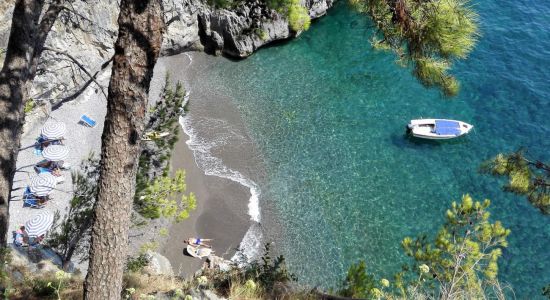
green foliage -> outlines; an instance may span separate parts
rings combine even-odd
[[[550,299],[550,284],[547,285],[547,286],[542,289],[542,295],[549,299]]]
[[[448,75],[447,71],[449,70],[450,66],[449,62],[445,60],[440,59],[428,58],[420,58],[416,60],[415,69],[415,73],[419,79],[424,85],[429,87],[432,86],[437,85],[441,87],[445,95],[450,96],[457,95],[459,88],[459,84],[454,77]]]
[[[54,273],[56,274],[51,274],[46,277],[32,277],[28,279],[26,285],[30,287],[32,291],[32,295],[41,299],[61,299],[61,295],[64,290],[72,283],[70,274],[60,270]]]
[[[0,247],[0,286],[1,288],[5,288],[5,292],[9,292],[11,284],[10,273],[9,275],[8,265],[11,263],[12,259],[11,252],[11,248],[7,247]]]
[[[461,203],[453,202],[450,209],[446,213],[446,220],[432,242],[425,234],[414,239],[407,236],[401,243],[405,254],[413,259],[412,265],[403,267],[403,271],[395,275],[394,290],[389,289],[390,281],[383,279],[378,281],[371,275],[367,275],[364,261],[350,268],[339,294],[348,297],[357,297],[369,299],[392,298],[417,299],[421,298],[458,299],[483,299],[487,296],[486,289],[491,293],[501,295],[501,291],[497,280],[498,270],[498,260],[502,253],[502,248],[507,246],[506,237],[511,233],[498,221],[493,223],[489,221],[490,213],[486,211],[490,204],[489,199],[482,202],[475,201],[468,195],[464,195]]]
[[[393,49],[400,57],[400,61],[406,59],[412,62],[415,69],[414,73],[425,86],[440,86],[446,96],[457,95],[459,88],[459,82],[448,73],[454,60],[466,58],[473,49],[477,41],[478,33],[478,16],[471,8],[467,0],[442,0],[428,1],[406,0],[395,1],[385,0],[350,0],[356,9],[371,16],[378,30],[377,35],[383,36],[382,40],[375,39],[375,48]]]
[[[157,250],[159,246],[158,242],[154,241],[150,241],[152,242],[147,242],[142,245],[141,244],[140,250],[140,254],[144,254],[149,251],[155,251]]]
[[[33,99],[29,99],[25,102],[24,107],[24,113],[27,114],[31,112],[36,106],[36,102]]]
[[[136,177],[136,201],[138,194],[147,187],[152,179],[156,176],[157,170],[161,170],[163,176],[168,175],[169,167],[169,161],[173,149],[178,139],[179,130],[178,121],[183,109],[183,105],[186,93],[182,84],[178,82],[174,91],[172,84],[168,75],[166,75],[165,84],[160,97],[161,99],[151,108],[150,113],[149,120],[145,128],[145,132],[154,133],[170,133],[167,137],[155,139],[146,142],[139,159],[139,165]]]
[[[88,248],[91,230],[93,211],[93,207],[96,200],[97,192],[97,184],[99,177],[99,159],[95,157],[94,153],[90,153],[88,158],[81,162],[80,168],[72,173],[72,178],[74,186],[74,194],[67,212],[63,220],[59,221],[59,214],[57,214],[54,223],[53,228],[46,241],[49,246],[61,255],[64,263],[68,263],[74,255],[80,255],[82,261],[87,259]]]
[[[235,289],[236,283],[244,283],[249,285],[249,289],[253,282],[255,286],[254,289],[257,292],[264,292],[268,294],[272,293],[276,284],[285,284],[291,281],[297,281],[296,276],[287,270],[284,257],[282,255],[273,259],[271,256],[271,247],[269,243],[265,245],[263,257],[261,259],[248,264],[242,268],[235,268],[230,272],[222,272],[213,275],[211,286],[224,295],[231,295],[231,288]]]
[[[255,31],[256,34],[261,40],[266,41],[268,38],[268,34],[265,30],[259,28],[255,29]]]
[[[149,259],[147,255],[143,253],[136,257],[132,257],[128,258],[126,265],[126,270],[130,272],[140,272],[143,268],[149,264]]]
[[[271,244],[267,243],[264,248],[264,254],[261,259],[261,262],[256,261],[251,263],[245,270],[245,276],[247,280],[251,279],[260,284],[265,291],[271,291],[276,283],[284,283],[297,280],[296,276],[287,270],[284,257],[281,255],[273,259],[271,256]]]
[[[39,279],[32,280],[31,285],[33,294],[36,296],[45,298],[46,299],[52,299],[55,295],[56,297],[56,292],[55,288],[51,286],[51,281],[44,279],[39,278]]]
[[[288,7],[288,13],[289,25],[292,31],[299,32],[304,31],[309,29],[311,21],[308,10],[300,4],[300,0],[290,0]]]
[[[497,176],[503,176],[508,177],[508,183],[504,186],[504,190],[520,195],[527,196],[528,200],[544,214],[550,214],[550,166],[539,161],[532,161],[526,158],[524,151],[520,150],[509,154],[498,154],[492,159],[484,163],[481,167],[481,171],[487,173]]]
[[[439,285],[441,294],[449,296],[460,293],[467,298],[478,298],[484,295],[484,288],[495,283],[498,272],[498,260],[502,253],[502,248],[507,246],[506,237],[510,234],[510,230],[503,227],[499,220],[493,223],[489,221],[490,213],[486,211],[490,203],[489,199],[482,202],[475,201],[468,195],[464,195],[461,203],[452,202],[452,208],[446,211],[446,221],[432,242],[424,234],[416,239],[406,238],[401,242],[406,255],[414,259],[416,267],[411,270],[420,270],[417,265],[424,264],[429,268],[430,275],[425,281],[417,281],[418,286],[425,287],[435,282]],[[422,272],[416,271],[422,277]]]
[[[364,261],[360,261],[358,264],[350,266],[346,277],[343,283],[343,288],[337,293],[340,295],[345,297],[358,298],[362,298],[369,299],[373,297],[373,290],[376,286],[376,281],[373,275],[367,274],[366,269],[366,265]]]
[[[185,97],[185,91],[181,83],[177,83],[174,91],[168,75],[167,76],[161,98],[152,109],[145,132],[170,133],[167,137],[160,138],[147,141],[141,155],[136,180],[136,192],[134,201],[137,211],[144,217],[153,219],[162,217],[171,218],[180,221],[187,218],[190,210],[194,209],[196,205],[196,199],[193,193],[186,195],[185,171],[179,169],[172,178],[169,174],[169,158],[177,140],[179,131],[178,120],[181,114]],[[176,195],[182,194],[181,199],[176,200]],[[162,170],[162,174],[157,174],[158,169]]]
[[[186,190],[185,177],[185,170],[178,170],[174,177],[166,176],[158,177],[139,194],[139,199],[137,202],[138,211],[145,217],[153,219],[162,217],[173,218],[178,222],[187,218],[191,210],[195,209],[196,205],[196,199],[194,193],[184,194]],[[181,194],[180,202],[176,200],[175,196]]]
[[[159,235],[163,237],[167,237],[169,234],[169,230],[166,228],[161,228],[159,231]]]

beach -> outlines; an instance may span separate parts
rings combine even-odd
[[[216,255],[228,259],[232,258],[239,247],[253,254],[259,245],[260,232],[251,234],[251,229],[258,228],[259,214],[258,204],[252,194],[256,193],[251,187],[256,185],[243,174],[255,171],[260,163],[248,139],[244,125],[239,128],[239,114],[226,99],[215,108],[209,100],[220,99],[209,94],[209,89],[201,86],[201,79],[193,75],[201,73],[197,69],[207,66],[210,57],[201,53],[197,54],[202,62],[194,65],[192,69],[186,69],[195,53],[159,59],[150,91],[150,104],[158,100],[166,72],[171,73],[173,83],[180,81],[187,87],[190,98],[189,111],[180,121],[182,127],[171,160],[171,171],[186,170],[187,193],[195,193],[198,207],[190,212],[189,218],[179,223],[172,223],[167,220],[150,220],[146,226],[130,226],[129,255],[136,256],[144,243],[153,242],[158,245],[157,251],[170,261],[174,274],[186,276],[196,273],[205,261],[187,255],[184,250],[186,245],[182,240],[192,237],[209,238]],[[90,88],[76,99],[53,111],[48,111],[48,107],[38,109],[28,115],[24,129],[10,204],[10,234],[29,219],[42,212],[54,214],[58,212],[62,218],[68,210],[74,190],[70,171],[78,170],[80,163],[92,152],[99,158],[101,147],[101,137],[106,110],[106,99],[96,88]],[[71,165],[71,169],[63,172],[64,181],[56,186],[50,195],[51,199],[43,210],[23,207],[22,194],[34,173],[32,166],[43,158],[35,152],[33,145],[44,123],[63,121],[67,128],[64,143],[70,150],[69,155],[65,161]],[[226,139],[221,148],[212,147],[205,153],[204,148],[206,139],[200,134],[204,128],[192,128],[193,119],[197,117],[217,120],[226,126],[232,126],[231,131],[241,131],[237,142]],[[78,123],[82,113],[97,121],[97,126],[90,128]],[[109,74],[108,69],[100,78],[102,84],[108,85]],[[207,134],[223,134],[224,130],[213,126]],[[241,244],[247,232],[252,236],[252,242]],[[74,264],[85,273],[87,266],[86,262]],[[169,233],[166,237],[160,234],[160,229],[168,229]],[[223,123],[224,118],[230,122]],[[235,167],[243,171],[237,172]]]
[[[186,171],[187,192],[195,193],[197,200],[197,206],[188,219],[171,226],[168,240],[160,249],[160,253],[169,259],[175,273],[184,276],[196,273],[204,261],[186,255],[183,240],[192,237],[214,239],[211,243],[216,255],[228,259],[232,259],[239,247],[246,257],[253,256],[260,245],[261,233],[257,225],[260,220],[258,197],[259,191],[255,182],[262,175],[261,162],[238,112],[228,97],[215,87],[203,84],[212,84],[202,77],[205,69],[212,67],[219,58],[206,55],[202,53],[187,53],[176,56],[161,58],[156,66],[151,95],[157,95],[164,82],[164,74],[169,73],[172,83],[180,82],[184,84],[189,98],[186,114],[180,120],[181,130],[179,140],[174,149],[171,160],[171,172],[182,169]]]
[[[64,104],[58,109],[51,111],[48,105],[39,107],[26,116],[26,120],[21,138],[21,147],[17,160],[17,170],[14,177],[9,207],[9,221],[8,242],[12,242],[12,232],[36,215],[43,213],[54,214],[59,213],[59,221],[66,215],[74,193],[71,172],[79,169],[81,161],[87,159],[92,153],[99,158],[101,146],[101,137],[106,111],[106,100],[102,93],[98,91],[96,86],[92,86],[74,100]],[[23,206],[23,191],[30,183],[31,178],[37,174],[32,167],[44,158],[35,149],[34,144],[39,136],[43,125],[47,122],[60,122],[65,123],[66,127],[63,144],[69,148],[69,153],[64,162],[70,164],[70,170],[62,171],[63,182],[59,183],[50,194],[50,200],[44,208],[38,209]],[[94,128],[85,126],[79,122],[83,114],[98,122]],[[98,80],[107,87],[111,68],[107,68]],[[85,273],[87,269],[87,262],[81,263],[75,260],[75,265]]]

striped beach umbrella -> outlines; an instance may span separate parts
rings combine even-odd
[[[31,178],[31,182],[29,186],[31,193],[39,197],[48,195],[53,189],[57,183],[55,176],[49,173],[41,173]]]
[[[50,140],[59,139],[63,137],[66,131],[66,127],[65,123],[61,122],[46,122],[43,127],[41,131],[41,135],[45,138]]]
[[[51,145],[44,149],[42,152],[43,157],[48,160],[56,162],[57,161],[61,161],[67,158],[69,151],[69,150],[66,146],[62,145]]]
[[[41,212],[41,213],[33,217],[25,223],[25,230],[29,237],[37,237],[41,235],[46,234],[51,227],[53,223],[54,218],[53,214],[46,212]]]

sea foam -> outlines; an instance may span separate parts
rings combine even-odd
[[[256,183],[239,172],[230,168],[224,164],[222,159],[213,155],[211,150],[223,141],[209,141],[201,137],[192,126],[190,117],[184,114],[179,118],[179,122],[184,132],[190,138],[185,142],[194,155],[195,161],[199,168],[207,175],[215,176],[231,180],[249,188],[251,194],[248,205],[248,214],[253,222],[240,244],[238,252],[233,256],[232,260],[240,264],[248,262],[257,257],[262,239],[262,232],[260,226],[260,222],[261,216],[259,203],[260,189]],[[191,89],[187,89],[183,106],[187,105],[191,93]],[[192,62],[190,57],[190,63]]]

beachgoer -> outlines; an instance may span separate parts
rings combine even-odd
[[[53,175],[56,176],[61,176],[62,174],[58,164],[59,163],[46,160],[43,160],[35,165],[35,172],[40,173],[45,169]]]
[[[28,236],[25,229],[25,226],[20,226],[18,230],[15,232],[14,243],[17,246],[28,246]]]
[[[203,243],[206,242],[212,241],[212,239],[193,238],[187,238],[189,239],[184,240],[184,243],[195,246],[203,246],[205,247],[210,248],[213,246]]]

